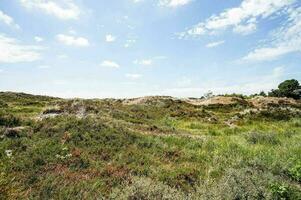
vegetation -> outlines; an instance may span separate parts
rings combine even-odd
[[[292,80],[287,80],[279,84],[278,89],[274,90],[272,90],[269,94],[269,96],[282,97],[287,97],[296,99],[300,99],[301,97],[301,92],[298,90],[301,90],[301,87],[298,81],[294,79],[290,79]]]
[[[0,199],[201,199],[301,199],[300,171],[301,167],[301,112],[298,106],[284,105],[262,108],[255,108],[250,104],[227,106],[222,105],[214,106],[197,105],[170,98],[152,98],[136,103],[129,103],[125,100],[106,99],[102,100],[87,100],[75,99],[71,100],[12,93],[0,93]]]

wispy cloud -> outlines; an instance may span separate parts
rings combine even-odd
[[[136,60],[132,62],[137,65],[142,65],[147,66],[152,65],[153,62],[152,59],[144,59],[140,60]]]
[[[124,45],[125,48],[129,48],[130,47],[137,42],[136,41],[135,39],[129,39],[127,40],[126,41]]]
[[[25,7],[29,9],[33,9],[41,11],[49,15],[51,15],[63,20],[65,20],[78,19],[81,12],[79,7],[72,1],[74,0],[63,0],[59,1],[49,0],[20,0],[21,4]]]
[[[5,36],[0,34],[0,63],[9,63],[28,62],[32,62],[37,60],[41,58],[41,56],[40,52],[43,48],[39,46],[30,45],[26,45],[22,44],[17,40],[13,38]]]
[[[179,34],[180,38],[192,36],[197,36],[207,34],[213,34],[217,31],[224,30],[231,27],[233,31],[238,33],[247,34],[253,32],[256,28],[258,20],[270,17],[272,15],[284,10],[294,3],[296,0],[266,0],[262,1],[256,0],[243,0],[240,6],[225,10],[225,11],[217,15],[213,15],[208,19],[204,22],[201,22],[183,33]]]
[[[121,66],[119,64],[114,61],[108,60],[104,60],[101,64],[102,67],[114,68],[118,68]]]
[[[56,37],[57,40],[62,43],[66,45],[73,46],[82,47],[86,47],[90,45],[88,39],[87,39],[83,37],[77,37],[69,35],[60,34],[59,33]]]
[[[193,0],[159,0],[159,6],[173,7],[173,8],[186,5],[192,1]]]
[[[41,37],[37,36],[36,37],[35,35],[34,40],[37,42],[41,42],[45,40]]]
[[[281,27],[277,30],[273,32],[273,33],[270,37],[271,39],[266,41],[264,46],[256,48],[247,55],[241,60],[246,61],[263,61],[274,60],[284,55],[291,53],[297,52],[301,52],[301,7],[296,8],[292,8],[288,10],[288,22]]]
[[[14,19],[10,16],[6,14],[0,10],[0,22],[2,22],[7,25],[17,29],[20,29],[20,26],[14,22]]]
[[[215,42],[209,43],[205,46],[208,48],[213,48],[221,45],[224,44],[225,41],[219,41]]]

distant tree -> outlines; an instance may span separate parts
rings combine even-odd
[[[300,85],[298,81],[294,79],[290,79],[292,80],[287,80],[279,84],[278,89],[274,90],[272,90],[269,94],[269,96],[278,97],[287,97],[296,99],[300,99],[301,98],[300,93],[300,89],[301,89]]]
[[[267,96],[265,92],[263,91],[262,90],[259,94],[259,96],[267,97],[265,96]]]

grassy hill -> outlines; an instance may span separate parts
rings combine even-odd
[[[197,99],[178,99],[170,97],[148,97],[133,99],[95,99],[91,100],[73,99],[69,100],[49,97],[15,93],[0,93],[0,199],[205,199],[301,199],[301,103],[290,99],[268,98],[243,99],[239,97],[215,97],[209,100]]]

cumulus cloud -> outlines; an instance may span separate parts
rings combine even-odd
[[[114,68],[118,68],[121,66],[119,64],[113,61],[109,60],[104,60],[101,64],[102,67]]]
[[[225,41],[219,41],[215,42],[209,43],[205,46],[208,48],[213,48],[221,45],[224,44]]]
[[[108,42],[114,42],[116,39],[116,37],[110,34],[109,34],[105,36],[105,41]]]
[[[27,45],[22,44],[17,40],[13,38],[0,34],[0,63],[11,63],[28,62],[32,62],[38,60],[41,56],[40,52],[43,48],[39,46]]]
[[[140,74],[132,74],[128,73],[124,75],[127,76],[125,77],[133,80],[139,79],[143,76]]]
[[[87,39],[83,37],[77,37],[69,35],[60,34],[59,33],[56,37],[57,40],[62,43],[69,46],[86,47],[90,45],[88,39]]]
[[[71,20],[78,19],[81,12],[79,7],[71,0],[59,0],[61,1],[55,0],[20,0],[21,4],[22,5],[28,9],[32,10],[33,9],[41,11],[46,14],[51,15],[63,20]]]
[[[192,1],[193,0],[159,0],[159,6],[173,7],[173,8],[186,5]]]
[[[213,34],[220,30],[224,30],[230,28],[235,32],[244,34],[248,34],[256,30],[257,23],[259,19],[264,19],[269,17],[287,8],[293,4],[296,0],[243,0],[241,4],[237,7],[232,8],[228,9],[221,13],[217,15],[212,16],[203,22],[201,22],[183,33],[179,34],[180,38],[208,34]]]
[[[17,29],[20,29],[20,26],[14,22],[14,19],[6,14],[0,10],[0,22],[1,22],[9,26],[13,27]]]
[[[242,60],[247,61],[265,61],[274,60],[278,58],[287,54],[297,52],[301,52],[301,7],[296,8],[292,8],[288,10],[288,22],[281,27],[275,31],[273,33],[270,37],[271,39],[267,41],[264,45],[253,50],[249,54],[245,56]]]

